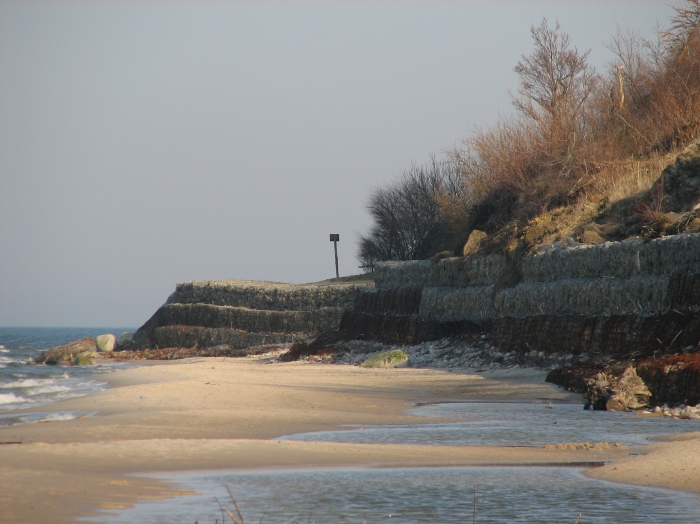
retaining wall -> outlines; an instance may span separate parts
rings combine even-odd
[[[299,285],[257,281],[235,280],[225,281],[196,281],[177,284],[175,292],[167,299],[166,304],[194,304],[198,303],[225,306],[243,307],[256,310],[289,311],[314,311],[320,308],[347,307],[352,305],[358,286],[357,284],[317,285]]]
[[[239,348],[268,344],[292,343],[320,332],[338,330],[343,313],[352,307],[359,289],[373,286],[367,283],[345,283],[330,285],[298,285],[251,281],[230,280],[191,282],[178,284],[175,291],[166,302],[135,334],[130,349],[139,349],[155,347],[207,347],[224,344]]]
[[[543,248],[540,252],[515,261],[501,255],[479,256],[445,259],[435,263],[428,261],[390,262],[378,263],[375,272],[375,286],[380,289],[389,289],[423,287],[486,287],[495,285],[508,272],[517,272],[517,282],[550,282],[571,279],[626,278],[643,275],[656,276],[700,272],[700,234],[687,234],[664,237],[648,242],[632,240],[591,245],[556,245]]]
[[[569,247],[555,247],[516,261],[494,255],[464,259],[448,259],[435,263],[428,261],[379,263],[375,279],[377,290],[387,292],[419,287],[423,289],[419,309],[422,318],[440,321],[468,320],[482,322],[506,316],[520,317],[545,314],[587,315],[653,314],[673,307],[690,307],[700,304],[700,234],[665,237],[646,243],[637,240],[614,243]],[[500,282],[512,283],[510,288]]]
[[[688,234],[661,238],[650,242],[632,241],[581,246],[555,246],[517,260],[512,257],[494,255],[441,261],[393,262],[378,264],[375,277],[376,289],[360,292],[353,309],[346,312],[341,323],[341,335],[347,338],[368,338],[389,342],[414,343],[446,334],[487,333],[494,344],[505,351],[521,350],[588,352],[617,355],[633,352],[649,353],[700,346],[700,234]]]

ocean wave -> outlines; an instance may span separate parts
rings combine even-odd
[[[23,379],[3,384],[0,384],[0,389],[19,388],[24,388],[40,386],[44,386],[48,384],[52,384],[57,381],[54,379],[33,379]]]
[[[69,386],[59,385],[57,384],[55,385],[37,386],[26,393],[32,396],[55,393],[70,391],[77,391]]]
[[[59,411],[55,412],[37,412],[18,415],[14,414],[8,415],[0,415],[0,427],[5,427],[20,424],[55,422],[64,421],[93,416],[96,412],[74,411]]]
[[[4,346],[0,347],[0,353],[8,353],[11,351],[8,349],[4,348]]]
[[[0,405],[7,404],[19,403],[23,403],[30,402],[30,400],[26,398],[21,396],[17,396],[13,393],[0,393]]]
[[[9,363],[16,362],[17,360],[12,358],[4,357],[0,357],[0,363]]]

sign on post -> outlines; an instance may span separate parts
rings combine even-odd
[[[335,243],[334,244],[335,256],[336,278],[339,278],[338,259],[337,247],[337,243],[339,240],[339,234],[330,234],[330,241]]]

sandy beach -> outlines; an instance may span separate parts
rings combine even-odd
[[[79,410],[96,414],[85,418],[59,422],[17,425],[0,429],[0,508],[0,522],[73,523],[79,517],[97,517],[98,510],[125,508],[140,499],[169,497],[181,493],[171,485],[139,474],[220,469],[355,466],[518,465],[613,462],[588,472],[596,478],[700,492],[700,439],[658,443],[644,448],[644,456],[630,456],[629,450],[550,450],[512,447],[434,446],[322,443],[276,440],[281,436],[303,432],[336,429],[345,424],[432,423],[436,420],[408,415],[406,410],[422,402],[469,400],[577,400],[581,397],[544,383],[544,371],[516,369],[477,374],[465,374],[425,369],[365,369],[360,367],[296,362],[280,363],[261,357],[236,359],[202,358],[153,363],[99,377],[110,384],[105,391],[50,405],[50,410]]]

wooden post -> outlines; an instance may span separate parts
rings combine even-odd
[[[334,242],[335,260],[336,274],[336,278],[339,278],[338,259],[337,247],[337,243],[339,240],[339,234],[330,234],[330,241]]]

